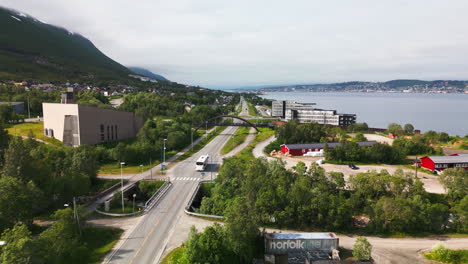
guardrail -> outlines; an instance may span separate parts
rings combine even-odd
[[[225,218],[222,216],[213,215],[203,214],[192,212],[190,210],[192,203],[193,205],[193,200],[194,200],[199,190],[202,183],[213,182],[209,180],[202,180],[204,181],[199,181],[194,193],[192,195],[188,203],[184,209],[184,212],[189,215],[196,216],[212,218],[223,219]]]
[[[167,181],[146,201],[145,204],[144,209],[141,211],[134,212],[130,213],[121,213],[123,214],[115,213],[110,213],[102,211],[98,209],[95,209],[96,212],[104,215],[111,216],[121,217],[128,216],[132,216],[140,213],[144,213],[153,207],[159,200],[162,196],[164,196],[172,185],[171,181]]]

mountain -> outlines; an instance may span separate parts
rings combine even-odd
[[[74,81],[116,80],[121,79],[128,79],[131,72],[125,67],[108,57],[95,47],[91,41],[81,35],[53,25],[42,22],[32,17],[13,10],[0,7],[0,79],[25,80],[32,79],[40,81],[63,81],[67,80]]]
[[[158,80],[165,81],[169,81],[169,80],[162,76],[154,73],[146,69],[139,67],[126,67],[129,69],[133,72],[139,75],[145,76],[151,78]]]

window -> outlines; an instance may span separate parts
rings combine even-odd
[[[110,129],[108,125],[107,128],[107,140],[110,140]]]
[[[54,133],[53,129],[50,129],[49,132],[51,137],[54,138]]]
[[[114,126],[111,125],[111,140],[114,140]]]
[[[115,139],[118,140],[117,127],[117,125],[115,125],[115,130],[114,128],[115,134]]]
[[[44,135],[47,136],[48,136],[48,129],[46,129],[48,128],[44,129]]]
[[[104,142],[105,140],[105,136],[104,132],[105,132],[104,126],[102,123],[100,126],[100,138],[101,142]]]

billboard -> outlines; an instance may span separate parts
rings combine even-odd
[[[321,251],[330,252],[334,249],[338,249],[338,237],[331,233],[324,233],[323,237],[322,237],[316,233],[308,233],[301,236],[301,234],[265,234],[265,248],[267,254],[272,254],[276,255],[297,252],[302,252]]]

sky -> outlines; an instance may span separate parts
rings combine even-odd
[[[60,26],[81,34],[91,40],[102,52],[123,65],[143,67],[176,82],[213,88],[229,88],[283,84],[325,83],[347,81],[383,81],[395,79],[422,79],[426,80],[447,79],[468,80],[468,0],[438,0],[320,0],[294,0],[290,1],[262,0],[240,0],[232,1],[210,0],[75,0],[0,0],[0,5],[26,13],[48,23]]]

